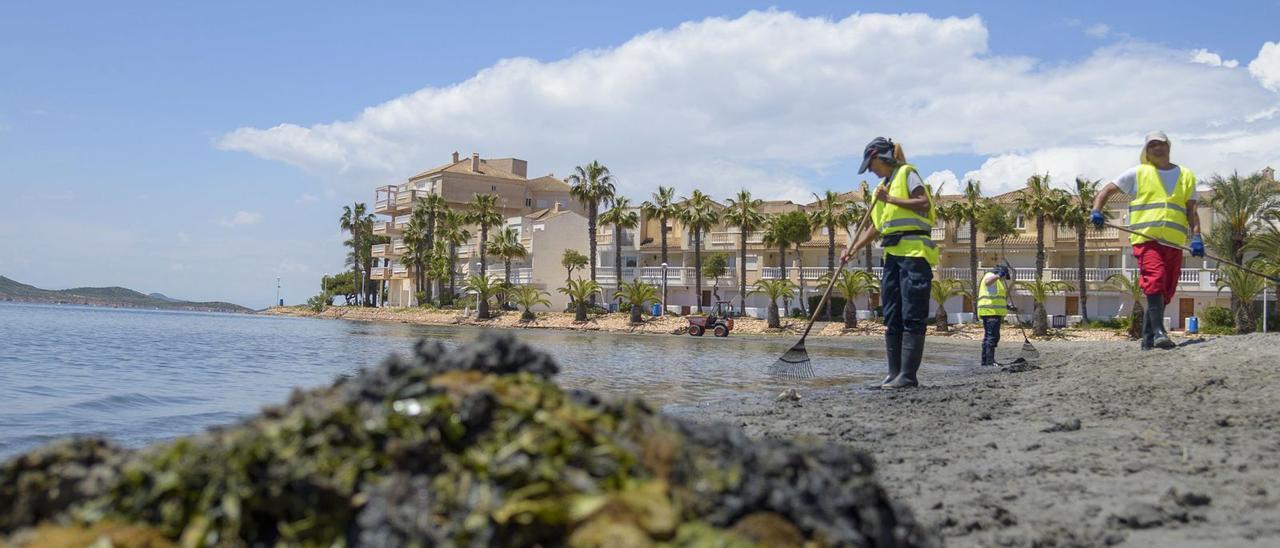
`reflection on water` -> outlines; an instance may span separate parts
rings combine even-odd
[[[9,455],[55,438],[82,433],[103,434],[129,446],[191,433],[253,413],[263,405],[284,401],[294,387],[317,387],[375,364],[392,352],[407,353],[421,336],[452,346],[474,339],[481,331],[473,328],[368,323],[277,317],[0,304],[0,456]],[[789,385],[815,388],[878,379],[883,369],[883,349],[878,339],[807,342],[818,378],[802,382],[772,380],[765,369],[795,342],[791,339],[751,339],[521,330],[514,332],[522,340],[553,355],[561,367],[560,384],[615,396],[639,396],[657,405],[692,404],[746,394],[772,395]],[[927,356],[936,366],[962,362],[962,357],[932,353]]]

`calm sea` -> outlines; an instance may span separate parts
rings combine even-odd
[[[129,447],[192,433],[254,413],[263,405],[283,402],[295,387],[316,387],[375,364],[393,352],[407,353],[416,339],[424,337],[453,345],[473,340],[481,330],[464,327],[416,326],[284,317],[13,304],[0,303],[0,459],[58,438],[79,434],[101,434]],[[554,355],[563,369],[558,381],[566,387],[583,388],[610,395],[638,395],[660,406],[682,407],[742,394],[770,395],[783,387],[765,375],[766,367],[790,347],[791,340],[728,339],[519,330],[519,338]],[[882,371],[880,342],[869,338],[859,343],[810,341],[809,348],[819,375],[810,386],[872,380]],[[959,362],[965,358],[930,355],[930,359]]]

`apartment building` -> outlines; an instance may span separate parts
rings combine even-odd
[[[371,246],[373,256],[384,264],[372,269],[371,278],[384,281],[387,286],[386,306],[414,306],[416,290],[410,270],[397,260],[406,250],[403,236],[415,203],[433,193],[442,196],[447,207],[464,211],[476,194],[495,194],[505,220],[503,227],[489,229],[491,234],[505,227],[515,228],[528,253],[528,257],[513,262],[512,283],[531,284],[551,292],[553,304],[565,300],[555,291],[563,278],[555,278],[561,255],[566,247],[586,250],[585,213],[580,204],[569,197],[570,186],[552,174],[529,179],[527,161],[515,158],[483,159],[476,152],[466,159],[454,151],[449,162],[414,175],[402,183],[375,188],[374,214],[387,217],[374,224],[374,234],[390,237],[390,243]],[[471,226],[472,241],[458,248],[458,283],[467,276],[480,271],[478,244],[481,231]],[[490,259],[486,272],[489,277],[500,280],[505,274],[502,262]]]

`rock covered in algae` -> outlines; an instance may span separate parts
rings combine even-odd
[[[287,403],[237,425],[131,452],[97,440],[81,440],[38,450],[0,465],[0,500],[16,501],[0,515],[0,534],[44,524],[36,532],[87,534],[108,524],[184,545],[537,546],[914,546],[934,544],[904,509],[892,503],[874,479],[869,458],[843,446],[752,440],[732,427],[695,425],[660,415],[638,400],[604,400],[588,392],[562,390],[551,381],[558,369],[552,358],[507,336],[486,335],[478,342],[449,352],[439,343],[418,342],[411,358],[391,357],[377,367],[323,389],[295,393]],[[32,534],[30,529],[10,538],[17,544]]]

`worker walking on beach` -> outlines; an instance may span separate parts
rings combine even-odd
[[[1139,165],[1126,171],[1099,192],[1093,203],[1091,222],[1100,229],[1106,222],[1101,212],[1109,197],[1116,192],[1123,192],[1132,197],[1129,207],[1129,229],[1140,234],[1131,236],[1130,240],[1139,268],[1141,289],[1148,299],[1141,346],[1145,351],[1154,347],[1167,349],[1176,346],[1167,334],[1163,321],[1165,306],[1171,301],[1176,291],[1183,259],[1183,251],[1173,245],[1190,246],[1193,257],[1203,257],[1204,249],[1197,209],[1196,178],[1191,170],[1170,162],[1170,141],[1163,132],[1155,131],[1146,136]]]
[[[865,147],[860,174],[869,169],[882,179],[875,191],[875,205],[871,215],[871,223],[842,254],[841,261],[846,261],[858,251],[879,237],[883,237],[881,244],[884,249],[883,272],[880,289],[887,351],[888,374],[879,386],[884,390],[918,386],[917,372],[922,361],[932,278],[932,267],[939,262],[939,250],[929,235],[936,219],[930,191],[913,165],[907,164],[901,145],[879,136]]]
[[[999,342],[1001,326],[1006,314],[1012,312],[1017,313],[1017,308],[1010,303],[1007,283],[1011,280],[1011,274],[1008,268],[1004,266],[996,266],[994,270],[983,277],[977,301],[977,310],[984,327],[981,362],[982,366],[995,366],[995,352]]]

